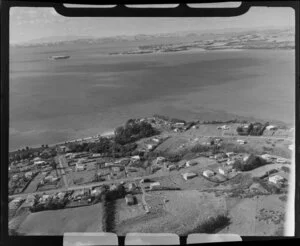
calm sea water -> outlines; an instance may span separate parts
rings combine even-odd
[[[92,46],[82,47],[56,47],[34,48],[11,48],[10,71],[10,150],[25,146],[30,146],[60,142],[71,139],[89,136],[108,131],[121,124],[130,118],[148,116],[158,113],[180,118],[195,119],[230,119],[236,116],[240,116],[282,121],[290,125],[294,125],[295,97],[294,93],[295,73],[295,63],[294,51],[269,50],[219,51],[117,56],[110,56],[103,54],[108,52],[109,47]],[[71,59],[53,61],[47,59],[49,55],[66,54],[71,55]]]

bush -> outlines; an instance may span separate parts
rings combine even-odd
[[[213,217],[209,219],[203,223],[199,225],[194,229],[187,234],[196,233],[216,233],[217,231],[217,230],[221,229],[226,226],[229,225],[230,221],[230,219],[228,216],[224,215],[218,215],[217,217]]]

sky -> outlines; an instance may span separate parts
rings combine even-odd
[[[98,17],[94,18],[88,17],[65,17],[60,15],[52,8],[14,7],[10,9],[10,43],[14,44],[27,42],[41,38],[58,39],[71,36],[82,37],[105,37],[121,35],[151,34],[162,33],[169,33],[181,31],[208,31],[226,28],[240,28],[289,27],[295,27],[295,15],[293,8],[284,8],[252,7],[246,14],[237,17],[217,18],[168,18],[166,17],[162,18],[152,17],[132,18],[108,17],[104,18]]]

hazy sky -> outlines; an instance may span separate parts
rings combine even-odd
[[[106,18],[64,17],[56,13],[55,9],[49,8],[27,8],[15,7],[10,10],[10,43],[20,43],[41,38],[57,36],[86,36],[103,37],[121,35],[150,34],[159,33],[165,33],[190,30],[209,31],[214,29],[233,28],[280,27],[291,26],[295,26],[294,11],[292,8],[275,8],[259,7],[251,8],[246,14],[237,17],[221,18],[135,18],[120,18],[114,17]]]

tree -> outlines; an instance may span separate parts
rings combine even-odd
[[[58,178],[57,164],[54,160],[53,160],[50,165],[51,165],[52,169],[55,169],[56,170],[56,174]]]

